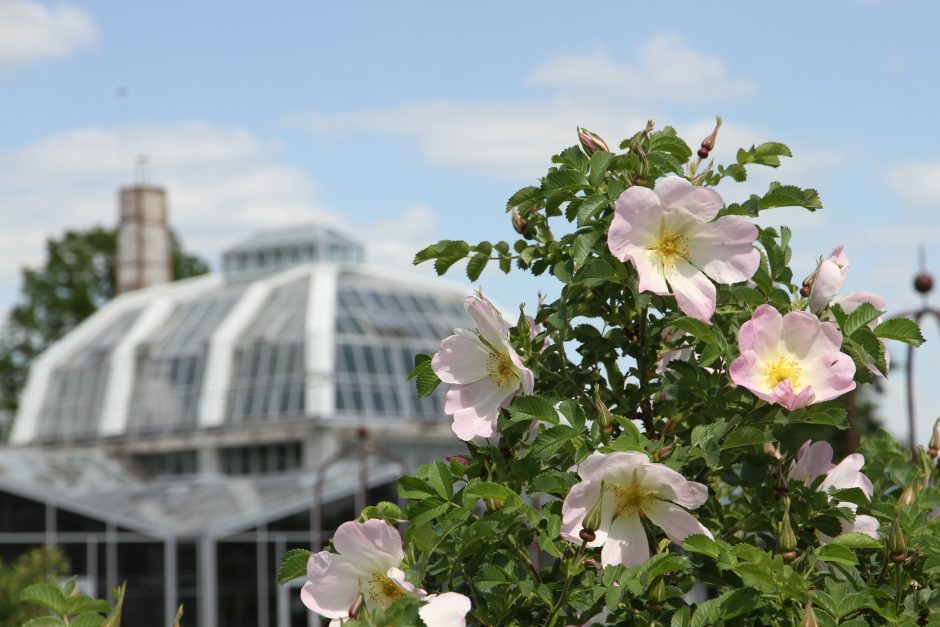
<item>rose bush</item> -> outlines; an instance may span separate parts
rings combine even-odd
[[[862,439],[859,452],[837,456],[827,441],[847,427],[846,407],[853,389],[887,373],[886,340],[921,344],[918,327],[908,319],[882,319],[884,300],[872,293],[834,299],[850,267],[841,245],[801,285],[793,282],[789,228],[759,227],[753,219],[776,207],[822,208],[816,191],[777,183],[739,203],[726,203],[716,185],[744,181],[753,166],[777,167],[790,151],[774,141],[738,151],[734,163],[721,165],[709,160],[718,129],[695,152],[669,126],[656,131],[652,123],[611,151],[598,135],[579,128],[580,144],[559,153],[539,185],[520,189],[507,202],[516,242],[441,241],[417,253],[415,263],[432,262],[439,275],[460,266],[474,282],[492,261],[502,270],[554,276],[558,294],[510,323],[480,295],[466,302],[476,330],[456,330],[435,355],[418,355],[413,376],[422,395],[444,383],[455,433],[466,442],[467,454],[427,465],[397,483],[404,510],[388,502],[370,508],[338,530],[331,547],[315,556],[299,550],[285,556],[279,581],[305,576],[304,600],[311,609],[344,625],[697,625],[809,625],[928,624],[940,613],[940,524],[931,516],[940,503],[934,460],[940,441],[913,454],[882,431]],[[402,547],[392,525],[402,526]]]

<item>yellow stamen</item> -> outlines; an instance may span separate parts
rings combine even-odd
[[[486,370],[488,375],[491,380],[498,388],[502,388],[512,379],[516,377],[513,363],[508,354],[493,351],[489,355],[486,362]]]
[[[688,247],[688,239],[685,235],[671,231],[667,228],[663,228],[656,243],[647,248],[658,256],[658,260],[663,267],[673,268],[677,262],[687,260],[689,254]]]
[[[632,514],[642,514],[656,499],[655,493],[643,489],[639,482],[635,481],[626,486],[613,484],[611,487],[614,492],[616,499],[616,507],[617,515]]]
[[[794,392],[798,392],[801,387],[800,380],[802,370],[797,361],[790,357],[784,356],[780,356],[775,360],[765,363],[764,368],[764,372],[770,389],[773,390],[780,382],[788,380]]]
[[[384,609],[397,599],[407,595],[407,592],[396,583],[388,577],[379,573],[372,573],[365,590],[366,595],[373,604]]]

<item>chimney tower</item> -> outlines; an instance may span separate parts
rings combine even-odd
[[[147,184],[145,180],[146,160],[142,158],[138,164],[138,182],[119,191],[120,208],[117,238],[117,294],[173,281],[171,240],[167,222],[166,191],[162,188]]]

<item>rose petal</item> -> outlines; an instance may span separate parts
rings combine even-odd
[[[404,557],[401,537],[398,531],[383,520],[371,519],[361,523],[353,521],[343,523],[336,531],[333,538],[333,544],[338,552],[363,573],[384,573],[390,568],[399,566]]]
[[[636,513],[615,517],[610,527],[607,539],[601,551],[602,565],[607,566],[621,564],[628,567],[640,565],[649,559],[649,550],[648,541],[641,522]]]
[[[421,619],[427,627],[465,627],[466,623],[465,617],[471,608],[471,603],[469,598],[461,594],[452,592],[430,595],[426,599],[426,603],[419,608],[418,612]]]
[[[432,359],[431,366],[436,375],[445,383],[452,384],[467,384],[475,382],[487,376],[486,364],[491,351],[473,334],[459,329],[458,334],[452,335],[442,341],[440,349]]]
[[[656,500],[643,511],[649,519],[663,530],[672,542],[681,543],[687,536],[695,534],[703,534],[713,539],[711,532],[702,525],[696,518],[680,507],[669,502]]]
[[[686,315],[710,324],[710,320],[715,311],[716,301],[716,288],[704,274],[689,263],[679,261],[674,267],[667,270],[666,278],[679,307]]]
[[[300,597],[306,607],[320,615],[327,618],[345,618],[349,616],[349,610],[359,594],[359,571],[346,557],[324,551],[311,555],[308,561],[307,574],[308,580],[301,589]]]

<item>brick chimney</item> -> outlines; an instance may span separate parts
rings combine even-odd
[[[162,188],[142,182],[120,189],[119,196],[120,207],[117,240],[117,294],[165,283],[172,281],[172,251],[170,234],[167,222],[166,191]]]

